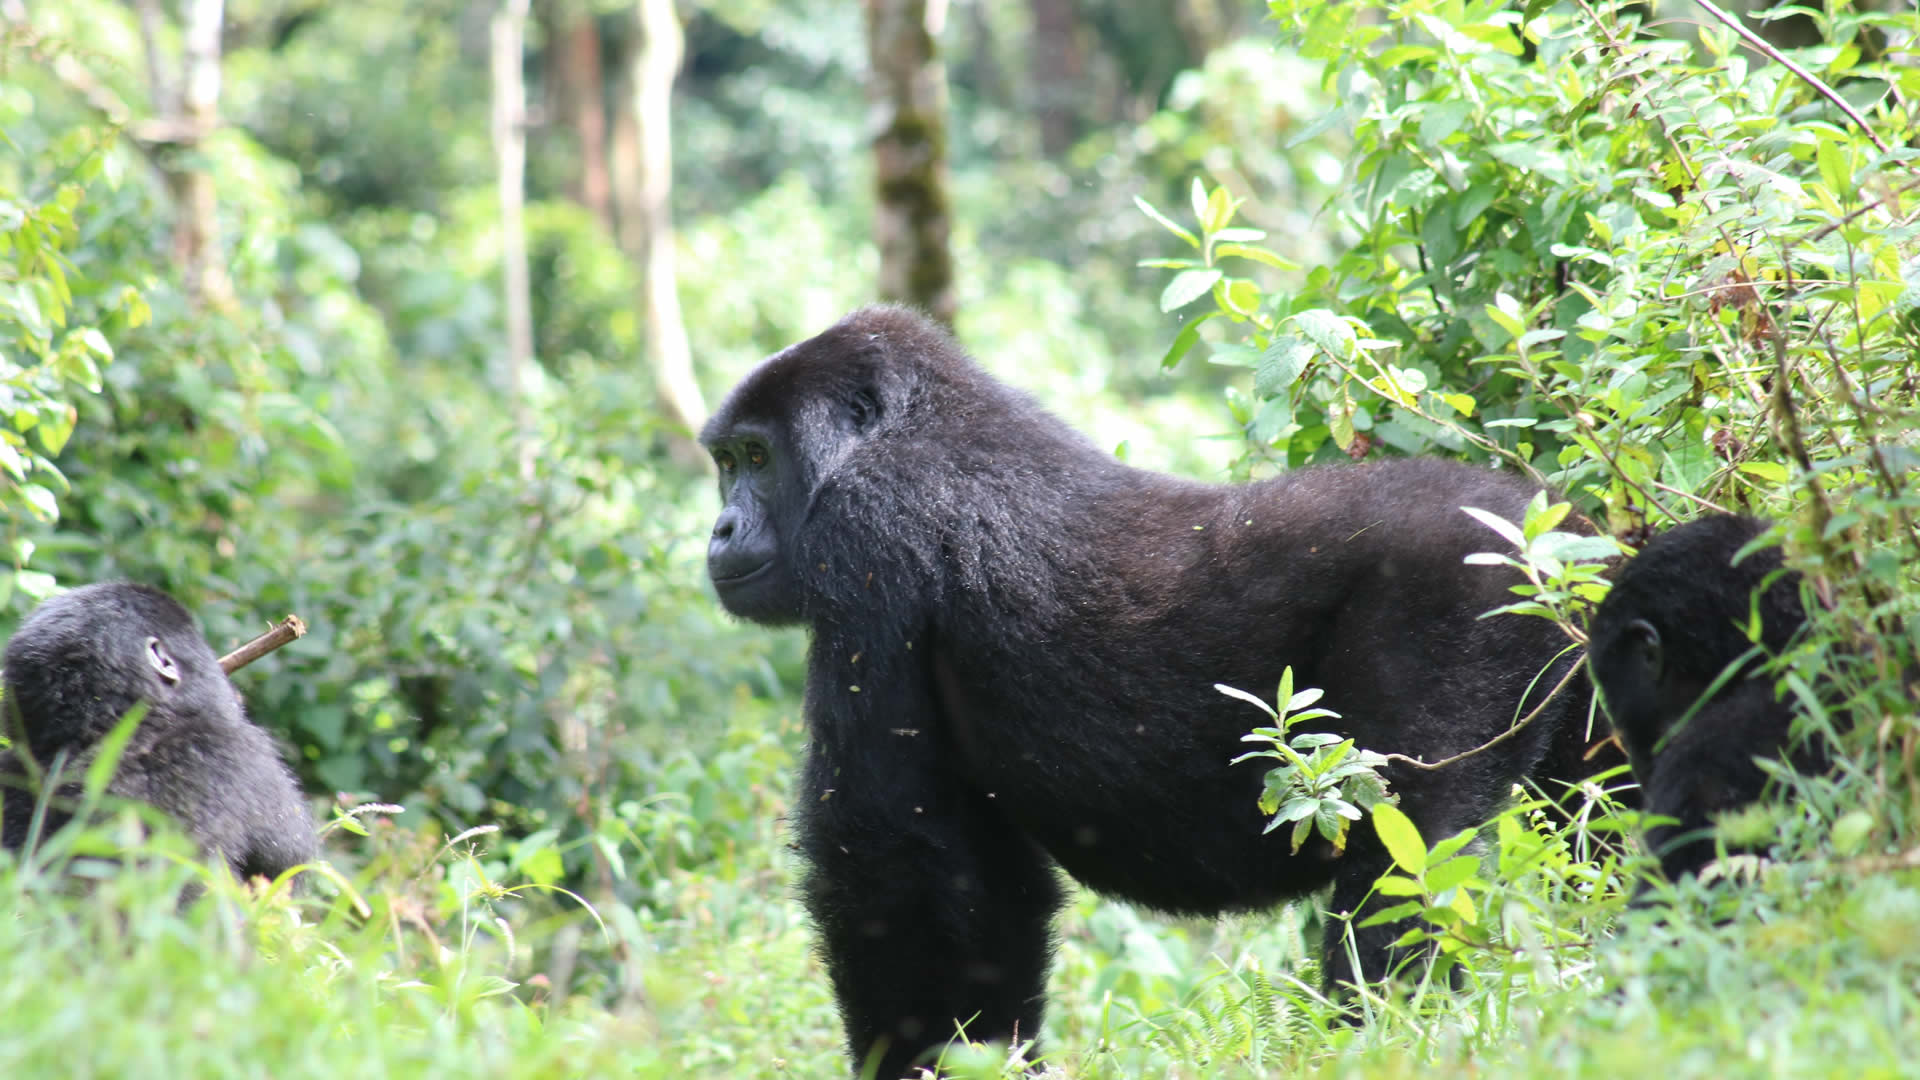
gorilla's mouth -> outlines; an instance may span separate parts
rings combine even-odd
[[[716,587],[734,587],[744,584],[765,574],[772,569],[775,561],[769,560],[753,568],[741,573],[722,576],[710,573],[710,579]]]

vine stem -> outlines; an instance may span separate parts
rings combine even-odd
[[[1708,0],[1694,0],[1695,4],[1735,32],[1746,44],[1784,67],[1832,103],[1848,117],[1883,154],[1891,152],[1889,146],[1882,140],[1858,111],[1825,82],[1749,29],[1738,19]]]
[[[1570,664],[1567,671],[1539,705],[1506,731],[1485,743],[1449,757],[1433,762],[1427,762],[1407,755],[1392,753],[1382,755],[1390,761],[1402,763],[1420,770],[1433,771],[1477,755],[1498,745],[1520,733],[1542,714],[1567,686],[1584,665],[1583,660]]]

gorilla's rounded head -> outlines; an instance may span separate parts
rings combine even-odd
[[[48,762],[63,750],[76,752],[96,744],[140,701],[178,713],[196,712],[210,722],[239,726],[245,723],[237,697],[189,612],[166,594],[150,587],[124,583],[100,583],[72,589],[37,606],[7,644],[4,659],[7,734],[39,761]]]

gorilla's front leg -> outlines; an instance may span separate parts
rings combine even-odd
[[[1405,970],[1413,978],[1425,969],[1419,965],[1409,966],[1408,961],[1424,956],[1430,959],[1433,951],[1431,944],[1395,947],[1394,942],[1420,921],[1416,917],[1363,926],[1376,912],[1405,900],[1401,897],[1382,897],[1373,890],[1378,879],[1394,864],[1370,835],[1348,849],[1327,909],[1335,917],[1327,919],[1323,944],[1323,990],[1334,1000],[1350,999],[1354,982],[1376,983]],[[1458,987],[1457,971],[1448,984]],[[1353,961],[1357,955],[1359,963],[1357,972]]]
[[[892,754],[876,754],[870,746],[839,756],[816,740],[809,753],[800,798],[800,844],[809,864],[803,884],[805,903],[818,929],[856,1071],[877,1060],[880,1079],[903,1077],[915,1064],[927,1064],[962,1027],[970,1041],[1031,1039],[1039,1026],[1052,945],[1051,921],[1062,900],[1051,864],[1037,846],[1005,822],[991,801],[942,769],[929,734],[892,735]]]
[[[1345,852],[1328,906],[1324,929],[1322,985],[1325,992],[1337,1000],[1352,993],[1350,983],[1378,981],[1388,974],[1392,966],[1390,944],[1407,929],[1405,921],[1371,926],[1362,925],[1381,905],[1378,898],[1369,899],[1374,883],[1391,865],[1391,860],[1375,839],[1355,836],[1356,843]]]

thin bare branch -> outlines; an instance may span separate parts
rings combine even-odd
[[[1524,730],[1539,717],[1570,683],[1584,663],[1578,662],[1572,664],[1540,704],[1506,731],[1485,743],[1454,755],[1432,762],[1397,753],[1383,754],[1388,761],[1401,763],[1425,771],[1433,771],[1475,756],[1512,738]]]
[[[1694,0],[1695,4],[1732,30],[1750,47],[1780,64],[1832,103],[1866,135],[1883,154],[1890,152],[1890,148],[1877,134],[1859,112],[1830,86],[1748,28],[1738,19],[1717,6],[1709,0]]]
[[[219,659],[223,672],[230,675],[265,655],[305,635],[308,627],[297,615],[290,614],[267,632],[249,641]]]

